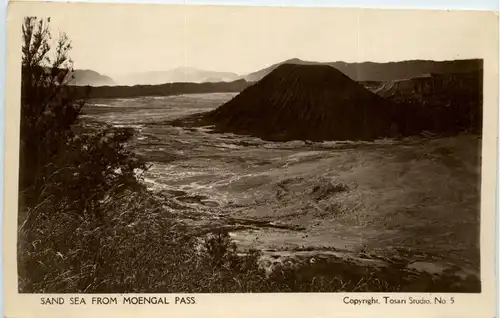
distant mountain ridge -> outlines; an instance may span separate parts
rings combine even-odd
[[[77,69],[72,72],[67,76],[73,76],[73,78],[68,78],[69,84],[77,86],[111,86],[116,84],[113,79],[108,76],[104,75],[92,70],[83,70]]]
[[[306,65],[324,65],[333,67],[346,75],[352,80],[360,82],[401,80],[424,76],[444,74],[455,74],[479,71],[483,69],[483,61],[479,59],[473,59],[442,61],[422,60],[412,60],[382,63],[370,62],[351,63],[341,62],[325,62],[305,61],[297,58],[293,58],[270,66],[242,76],[232,72],[208,71],[190,67],[180,67],[165,71],[150,71],[126,74],[112,78],[92,70],[84,70],[78,69],[73,72],[74,79],[70,80],[70,85],[83,86],[113,86],[160,85],[168,83],[208,83],[231,82],[243,79],[248,82],[257,82],[281,65],[285,64]]]
[[[482,71],[483,67],[483,60],[477,59],[446,61],[431,61],[417,60],[382,63],[367,62],[359,63],[350,63],[340,62],[326,63],[291,59],[243,76],[228,72],[216,72],[200,70],[193,68],[180,67],[166,72],[162,71],[137,73],[142,76],[135,76],[135,80],[128,79],[133,82],[144,82],[153,84],[121,84],[121,82],[91,70],[75,70],[73,74],[75,78],[69,82],[71,86],[92,86],[98,88],[93,90],[92,97],[131,97],[151,95],[162,96],[187,93],[230,92],[239,92],[266,76],[281,65],[288,64],[294,65],[329,66],[342,73],[351,79],[368,88],[372,86],[378,86],[380,82],[387,82],[449,74],[461,74]],[[203,85],[187,85],[189,84],[205,84]]]
[[[180,67],[165,71],[156,71],[132,73],[119,76],[116,77],[117,82],[121,85],[156,85],[168,83],[188,83],[186,82],[195,83],[200,83],[231,82],[239,79],[240,77],[238,74],[230,72],[224,72],[203,70],[189,67]]]
[[[413,60],[383,63],[369,62],[352,63],[340,62],[322,62],[306,61],[295,58],[274,64],[266,68],[248,74],[242,77],[249,82],[255,82],[260,80],[279,66],[283,64],[310,65],[326,65],[334,67],[355,81],[384,81],[408,79],[425,75],[432,74],[467,73],[482,70],[484,62],[480,59],[471,59],[443,61],[419,60]]]
[[[250,84],[243,80],[238,80],[232,82],[202,83],[192,83],[186,82],[168,83],[157,85],[113,86],[106,86],[92,87],[88,93],[86,86],[75,86],[73,87],[78,97],[97,98],[131,98],[143,96],[168,96],[186,94],[209,93],[240,92]]]

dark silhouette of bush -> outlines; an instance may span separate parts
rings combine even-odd
[[[19,187],[23,206],[29,207],[51,197],[58,199],[64,198],[73,204],[88,210],[112,188],[135,187],[139,185],[135,177],[134,170],[146,167],[123,148],[123,144],[132,136],[132,130],[114,129],[108,127],[98,130],[85,130],[78,127],[78,117],[85,102],[85,98],[76,98],[75,93],[68,85],[72,70],[72,63],[68,56],[72,44],[64,33],[60,36],[54,49],[54,57],[49,56],[50,49],[49,42],[51,38],[49,27],[50,20],[40,20],[33,17],[29,17],[24,20],[23,31],[22,87],[21,94],[20,162],[20,178]]]
[[[146,169],[145,164],[136,158],[125,149],[124,145],[132,135],[132,130],[103,127],[96,129],[86,129],[79,124],[79,115],[86,98],[76,98],[74,90],[67,86],[71,77],[72,63],[68,56],[72,44],[64,33],[59,37],[53,50],[54,55],[50,57],[51,48],[49,44],[51,37],[49,27],[50,19],[38,19],[34,17],[26,17],[23,24],[22,70],[19,179],[19,222],[20,226],[19,255],[19,275],[36,284],[36,274],[39,270],[40,261],[48,261],[46,254],[29,253],[34,242],[40,242],[40,246],[46,253],[48,246],[57,246],[56,251],[64,251],[72,242],[68,241],[69,235],[53,236],[58,232],[54,230],[64,222],[64,228],[71,231],[78,229],[78,224],[96,218],[105,223],[106,202],[112,200],[126,190],[143,191],[143,187],[138,179],[137,173]],[[37,259],[36,255],[43,257]]]

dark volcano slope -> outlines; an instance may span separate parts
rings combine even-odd
[[[371,140],[376,138],[389,136],[391,132],[391,123],[398,119],[393,116],[396,105],[371,92],[336,69],[325,65],[307,65],[283,64],[255,84],[247,88],[230,101],[204,116],[203,123],[215,125],[217,131],[252,135],[267,140],[281,141],[292,140]]]

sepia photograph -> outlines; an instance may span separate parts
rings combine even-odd
[[[462,14],[360,9],[327,9],[212,6],[61,4],[68,10],[32,10],[15,21],[20,47],[8,47],[19,55],[19,63],[10,72],[19,74],[18,118],[17,175],[16,283],[18,294],[311,293],[454,293],[480,294],[484,291],[482,219],[487,212],[491,223],[495,211],[481,211],[485,114],[483,110],[485,57],[478,48],[490,38],[475,32],[479,19],[464,20]]]

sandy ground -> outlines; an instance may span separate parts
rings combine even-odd
[[[333,142],[313,143],[298,141],[283,143],[266,142],[256,138],[226,134],[211,134],[209,128],[185,129],[168,125],[165,121],[189,114],[210,110],[232,98],[235,94],[206,94],[169,97],[103,100],[94,101],[84,109],[86,117],[118,125],[135,127],[137,133],[130,145],[136,153],[146,158],[153,165],[144,178],[148,186],[163,193],[179,204],[179,211],[188,211],[195,226],[229,226],[233,238],[240,247],[257,248],[274,258],[301,255],[346,255],[368,262],[404,261],[406,266],[430,272],[438,272],[451,268],[479,275],[479,242],[480,152],[481,138],[466,134],[454,137],[433,139],[409,138],[402,140],[381,140],[374,142]]]

